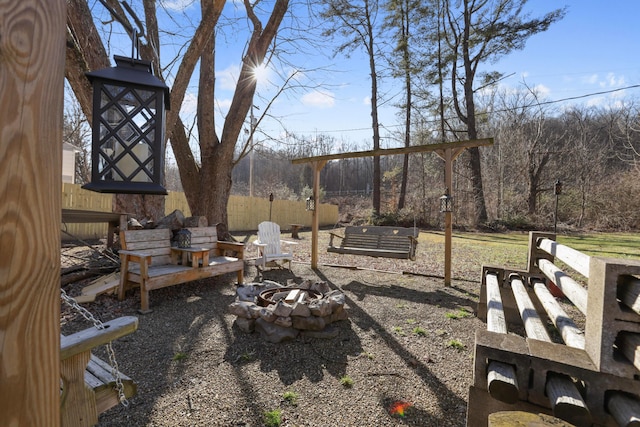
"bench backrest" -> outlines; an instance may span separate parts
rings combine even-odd
[[[163,265],[171,263],[171,242],[172,232],[168,229],[144,229],[140,230],[129,230],[121,231],[120,235],[121,245],[122,249],[149,253],[152,257],[152,265]]]
[[[216,227],[196,227],[187,229],[191,232],[191,246],[195,247],[199,247],[213,249],[217,247],[217,231]]]
[[[585,316],[585,350],[599,370],[621,376],[629,376],[635,373],[628,363],[621,363],[618,356],[613,357],[615,352],[635,354],[636,348],[624,348],[629,345],[624,339],[627,335],[625,331],[640,329],[640,280],[636,277],[640,276],[640,264],[637,260],[605,258],[590,256],[564,245],[557,243],[553,234],[534,232],[530,232],[528,269],[531,276],[538,274],[546,280],[554,283],[564,294]],[[581,276],[587,284],[586,288],[556,265],[556,259],[564,263]],[[636,367],[640,370],[640,358],[635,361]],[[637,334],[635,340],[640,342],[640,334]],[[634,358],[627,356],[632,362]]]
[[[355,247],[369,249],[382,249],[404,251],[409,251],[411,248],[411,242],[410,237],[417,238],[419,231],[417,228],[410,228],[386,226],[347,226],[345,230],[345,235],[341,246],[346,247]]]
[[[121,243],[122,249],[147,252],[152,255],[152,265],[163,265],[171,263],[171,245],[172,231],[168,229],[144,229],[142,230],[126,230],[121,233]],[[213,249],[217,247],[217,234],[216,227],[195,227],[187,229],[191,232],[191,246]]]

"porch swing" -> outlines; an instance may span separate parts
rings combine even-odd
[[[138,326],[138,318],[133,316],[126,316],[102,323],[61,289],[61,300],[84,317],[95,326],[67,336],[61,334],[60,343],[60,370],[61,380],[60,401],[61,427],[84,427],[93,426],[98,423],[98,415],[119,403],[126,407],[129,405],[127,399],[137,394],[137,387],[133,380],[120,372],[111,345],[111,341],[134,332]],[[105,345],[109,359],[109,364],[92,354],[92,349],[101,345]]]

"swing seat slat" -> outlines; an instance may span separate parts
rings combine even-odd
[[[119,403],[119,398],[116,386],[116,375],[122,381],[125,397],[133,397],[137,392],[137,387],[133,380],[120,372],[114,373],[110,365],[91,353],[92,349],[134,332],[138,326],[138,318],[131,316],[127,316],[104,322],[104,329],[99,329],[92,327],[68,336],[61,335],[61,371],[61,425],[65,427],[72,426],[92,426],[97,424],[99,414],[111,408]]]

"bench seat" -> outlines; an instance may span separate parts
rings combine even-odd
[[[171,229],[133,230],[121,231],[121,245],[123,249],[119,252],[121,259],[121,270],[119,290],[119,298],[123,299],[126,291],[131,285],[140,286],[141,300],[141,306],[140,313],[149,313],[149,291],[233,272],[237,273],[238,284],[243,284],[244,262],[243,257],[244,245],[239,243],[217,241],[216,227],[199,227],[188,229],[191,233],[191,244],[193,248],[201,248],[207,254],[207,258],[193,258],[192,263],[187,262],[187,254],[180,260],[172,250],[171,243]],[[208,259],[206,265],[201,264]]]

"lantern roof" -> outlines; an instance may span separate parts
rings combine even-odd
[[[91,83],[96,79],[116,81],[155,88],[163,89],[165,94],[164,101],[166,110],[170,110],[170,96],[169,87],[157,77],[153,75],[153,70],[150,61],[114,55],[114,59],[116,63],[116,67],[111,67],[85,73]]]

